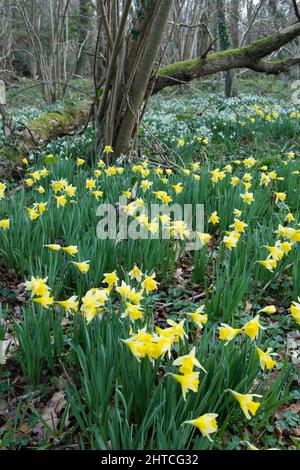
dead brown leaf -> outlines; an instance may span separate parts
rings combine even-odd
[[[61,419],[61,415],[67,404],[64,391],[60,389],[60,391],[54,393],[54,394],[46,406],[43,413],[40,421],[33,430],[33,434],[37,434],[41,440],[45,438],[49,432],[49,430],[54,433],[58,430],[59,424]]]

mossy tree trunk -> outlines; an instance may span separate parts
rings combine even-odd
[[[230,40],[227,23],[226,17],[225,0],[217,0],[218,16],[218,28],[220,48],[224,51],[230,49]],[[234,85],[235,79],[234,70],[230,69],[225,72],[225,96],[228,98],[234,96]]]

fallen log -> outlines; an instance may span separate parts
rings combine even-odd
[[[35,119],[20,129],[13,131],[5,141],[0,151],[0,159],[16,161],[22,156],[27,155],[36,149],[42,148],[54,139],[71,133],[83,126],[88,122],[91,112],[91,102],[86,102],[79,106],[69,107],[60,112],[59,111],[46,113]]]

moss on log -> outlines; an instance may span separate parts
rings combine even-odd
[[[278,32],[261,39],[250,45],[239,48],[216,52],[200,58],[179,62],[162,67],[159,71],[154,88],[154,94],[167,86],[172,86],[188,82],[194,79],[212,75],[218,72],[239,68],[248,68],[255,71],[270,74],[279,74],[285,72],[292,66],[300,63],[300,56],[290,57],[280,60],[262,60],[273,52],[278,50],[285,45],[300,35],[300,21]]]
[[[47,113],[32,121],[18,133],[10,136],[0,150],[0,158],[14,161],[38,148],[42,148],[55,138],[64,136],[86,124],[90,114],[90,103],[83,103],[82,106],[77,106],[65,108],[63,112],[53,112]]]

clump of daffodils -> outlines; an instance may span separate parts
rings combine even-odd
[[[47,309],[54,304],[54,298],[51,294],[51,288],[47,284],[48,278],[36,278],[32,276],[30,281],[25,282],[25,290],[31,292],[31,297],[33,297],[33,301],[38,304]]]
[[[136,333],[132,333],[128,339],[122,340],[130,350],[133,355],[139,362],[143,359],[147,357],[152,363],[159,358],[163,358],[166,354],[171,358],[171,347],[175,344],[186,335],[183,328],[184,321],[177,323],[171,320],[168,320],[169,327],[164,329],[156,327],[156,333],[151,333],[147,332],[147,325]]]

